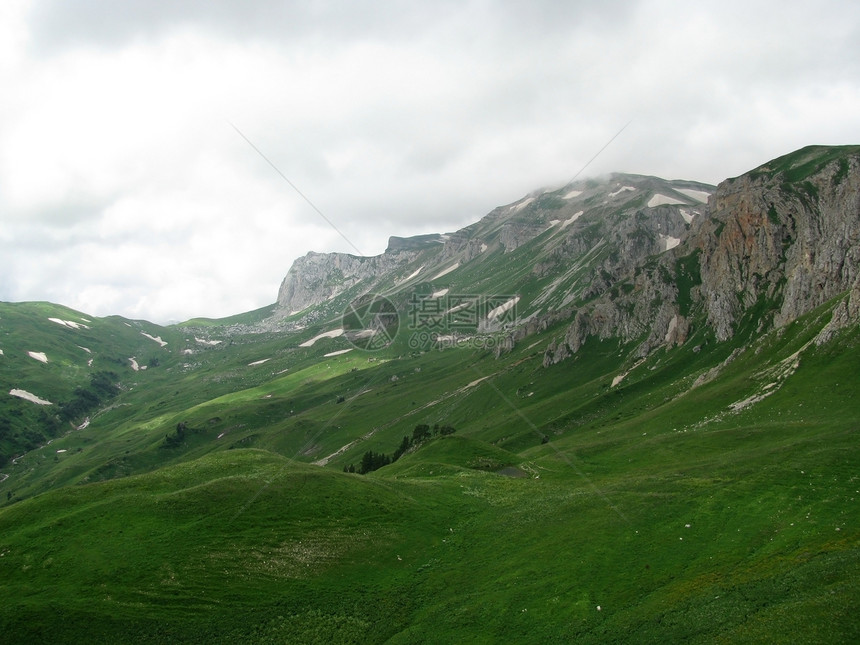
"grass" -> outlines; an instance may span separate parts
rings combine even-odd
[[[548,321],[505,353],[477,345],[424,350],[410,346],[408,328],[381,351],[326,355],[350,347],[345,338],[326,338],[304,348],[302,342],[340,325],[338,309],[359,287],[320,307],[317,324],[290,333],[252,328],[270,309],[219,320],[195,320],[169,328],[114,317],[98,319],[46,303],[0,304],[0,384],[66,400],[97,371],[114,370],[123,391],[90,414],[90,424],[46,425],[53,411],[13,397],[0,397],[0,444],[11,459],[0,470],[0,633],[11,642],[354,643],[857,642],[860,638],[860,477],[857,472],[860,405],[856,399],[860,331],[855,325],[820,347],[814,343],[839,297],[783,328],[762,335],[759,324],[772,315],[774,303],[761,298],[738,323],[732,340],[720,343],[702,322],[698,252],[667,262],[655,256],[643,268],[677,285],[679,307],[692,325],[686,343],[639,356],[640,342],[589,337],[574,356],[543,368],[544,351],[564,336],[570,321]],[[600,238],[601,224],[584,216],[580,226],[593,228],[594,244],[557,279],[550,230],[508,254],[500,252],[495,219],[475,225],[489,241],[486,253],[423,290],[476,288],[481,294],[520,294],[520,315],[558,306],[593,279],[593,269],[615,251]],[[391,454],[418,424],[453,426],[456,434],[431,438],[389,465],[363,476],[342,472],[369,450]],[[772,163],[773,171],[803,174],[830,161],[813,148]],[[569,206],[550,194],[522,215],[530,217]],[[88,328],[61,327],[50,318],[83,322]],[[47,365],[27,357],[26,350],[47,352]],[[542,278],[532,272],[538,262],[554,267]],[[425,259],[420,255],[400,273],[410,275]],[[129,357],[152,365],[134,372]],[[605,215],[623,220],[623,209]]]
[[[200,366],[184,372],[182,357],[166,352],[163,367],[128,376],[140,381],[90,425],[20,459],[1,486],[19,500],[0,509],[0,583],[7,601],[0,610],[0,630],[34,642],[162,642],[477,642],[736,641],[849,642],[858,636],[858,514],[856,367],[860,334],[846,331],[834,345],[807,345],[826,321],[825,309],[759,340],[741,330],[729,344],[696,335],[675,351],[660,350],[639,365],[619,342],[589,339],[574,358],[544,370],[541,353],[560,330],[552,327],[497,360],[490,352],[461,349],[402,355],[399,349],[323,358],[339,340],[300,350],[273,336],[200,351],[192,357]],[[391,453],[417,423],[454,425],[456,435],[433,440],[366,477],[340,472],[369,449]],[[728,406],[761,391],[775,366],[802,348],[799,367],[770,396],[734,414]],[[175,450],[159,446],[180,420],[188,423],[187,440]],[[709,383],[690,389],[697,377],[723,363],[735,349],[742,349]],[[335,452],[355,441],[323,468],[304,463]],[[262,372],[247,364],[272,355]],[[612,388],[613,377],[626,370],[625,380]]]

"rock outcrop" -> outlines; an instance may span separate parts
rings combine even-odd
[[[416,251],[404,250],[400,251],[390,251],[377,256],[363,257],[340,253],[320,253],[310,252],[304,256],[295,260],[280,286],[277,303],[278,307],[288,313],[298,312],[336,297],[342,293],[362,282],[368,282],[368,288],[380,278],[393,271],[400,268],[415,257]]]
[[[608,294],[578,311],[562,342],[574,354],[590,336],[602,338],[617,337],[629,342],[647,334],[637,354],[644,355],[662,344],[675,345],[685,342],[692,322],[681,308],[679,288],[686,283],[686,308],[698,311],[719,342],[732,338],[743,315],[756,307],[758,332],[787,324],[850,289],[850,293],[834,310],[832,322],[819,338],[821,342],[858,319],[860,305],[860,147],[836,148],[810,147],[778,159],[747,174],[719,184],[703,217],[696,221],[683,243],[661,257],[650,271],[639,265],[629,277],[633,285],[628,294]],[[692,259],[698,274],[694,280],[679,273]],[[566,354],[555,346],[545,362],[555,362]]]
[[[512,204],[496,208],[479,221],[454,233],[390,239],[386,252],[376,257],[311,253],[295,261],[281,285],[277,301],[282,314],[301,311],[345,294],[351,297],[374,290],[408,301],[406,290],[418,288],[423,297],[441,298],[449,292],[484,297],[519,293],[515,322],[500,326],[497,353],[509,351],[519,340],[568,319],[568,328],[545,350],[544,365],[555,364],[578,352],[590,337],[639,343],[636,354],[643,357],[658,347],[683,345],[696,330],[706,326],[718,342],[733,338],[746,317],[761,331],[786,324],[845,293],[819,339],[822,343],[859,318],[860,296],[860,146],[836,148],[810,146],[715,186],[636,175],[618,175],[576,182],[557,190],[537,191]],[[490,326],[478,324],[475,333],[489,333]],[[439,304],[438,319],[445,318],[444,302]]]

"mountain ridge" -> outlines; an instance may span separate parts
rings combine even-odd
[[[856,642],[860,636],[857,365],[860,358],[860,297],[856,277],[856,148],[808,148],[774,160],[713,191],[706,205],[702,186],[624,175],[534,192],[454,234],[393,240],[378,258],[311,256],[319,285],[305,275],[291,289],[303,311],[277,305],[220,320],[197,319],[166,327],[115,317],[99,318],[48,303],[0,304],[0,476],[0,632],[14,642],[350,643],[515,642]],[[389,464],[362,475],[350,472],[364,461]],[[4,392],[30,392],[48,405]]]
[[[768,326],[783,326],[838,294],[859,289],[855,267],[860,259],[860,165],[857,146],[829,147],[809,146],[714,186],[695,182],[616,173],[601,178],[576,181],[554,190],[537,190],[510,204],[496,208],[476,222],[452,233],[420,236],[411,241],[395,242],[381,255],[365,258],[340,254],[309,254],[292,265],[279,292],[278,308],[288,316],[331,302],[341,295],[353,297],[374,290],[392,297],[417,287],[439,292],[452,289],[466,293],[488,293],[495,287],[479,267],[501,277],[494,281],[520,287],[524,281],[515,275],[531,264],[530,281],[549,278],[541,292],[518,301],[521,324],[512,328],[499,345],[507,349],[534,330],[569,315],[572,323],[545,361],[553,364],[578,351],[587,337],[620,337],[627,342],[652,330],[642,342],[640,356],[664,344],[683,344],[692,323],[690,314],[701,317],[720,342],[730,338],[740,318],[762,298],[779,301],[778,311],[767,310]],[[849,302],[840,317],[853,321],[856,307]],[[512,253],[530,246],[530,250],[514,260]]]

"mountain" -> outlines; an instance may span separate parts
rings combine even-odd
[[[275,318],[287,318],[302,324],[335,318],[359,295],[373,291],[392,299],[402,313],[416,308],[408,300],[419,293],[422,307],[450,310],[462,305],[465,296],[486,306],[476,325],[459,325],[458,334],[501,328],[498,320],[489,320],[485,314],[515,299],[516,310],[505,318],[519,323],[503,325],[511,334],[500,342],[504,349],[535,330],[572,315],[574,311],[597,298],[643,262],[674,247],[687,237],[693,221],[704,218],[714,186],[688,181],[667,181],[654,177],[616,174],[601,178],[578,181],[554,190],[539,190],[510,205],[497,208],[476,223],[454,233],[410,239],[392,238],[384,254],[366,258],[340,253],[310,253],[293,264],[280,287]],[[435,335],[445,337],[452,331],[447,324],[433,323]],[[435,293],[438,303],[424,302]]]
[[[165,327],[115,317],[99,318],[47,303],[0,303],[0,549],[0,631],[10,642],[280,642],[856,642],[860,636],[860,510],[857,505],[858,433],[860,146],[811,147],[786,155],[717,186],[620,173],[536,191],[454,233],[390,239],[386,252],[374,257],[312,253],[293,263],[272,306],[221,320],[198,319]]]
[[[730,338],[746,312],[760,310],[758,331],[783,326],[847,290],[853,290],[837,317],[845,323],[855,318],[860,302],[860,284],[856,268],[860,258],[857,147],[831,148],[812,146],[778,159],[719,186],[621,174],[569,184],[559,189],[537,191],[512,204],[496,209],[474,225],[443,236],[421,236],[410,241],[393,237],[385,253],[374,257],[311,253],[295,262],[285,278],[278,296],[278,307],[285,316],[325,304],[330,315],[364,292],[377,292],[393,298],[410,292],[516,296],[517,318],[503,344],[504,348],[560,318],[573,318],[567,333],[554,344],[546,362],[555,363],[576,352],[588,337],[641,339],[640,357],[661,344],[684,342],[695,317],[712,330],[720,342]]]

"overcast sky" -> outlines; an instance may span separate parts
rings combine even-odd
[[[272,303],[292,261],[310,250],[379,254],[390,236],[453,231],[539,187],[565,183],[629,121],[629,125],[584,173],[589,176],[618,171],[716,183],[807,144],[860,144],[860,4],[854,1],[740,2],[506,0],[412,2],[391,0],[274,2],[270,0],[2,0],[0,14],[0,301],[50,300],[96,315],[118,314],[160,322],[231,315]],[[240,131],[346,236],[347,242],[240,136]]]

